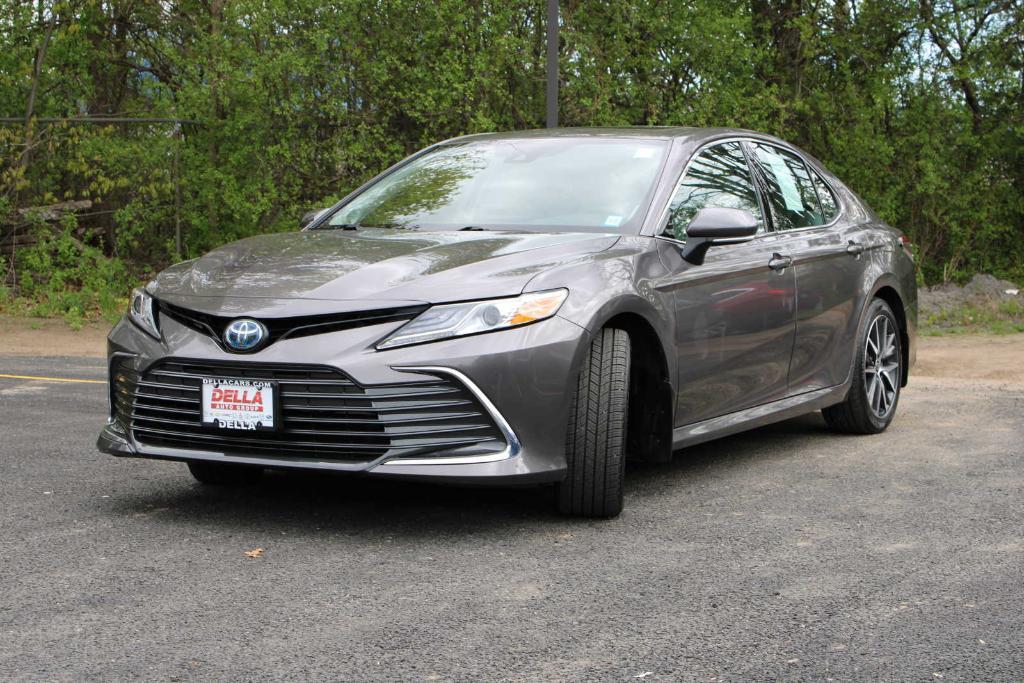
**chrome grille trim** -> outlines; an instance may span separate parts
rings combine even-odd
[[[420,465],[444,465],[477,464],[500,461],[518,456],[521,450],[521,443],[511,426],[486,395],[470,378],[460,371],[450,368],[438,366],[395,366],[391,369],[406,372],[451,376],[469,389],[480,403],[487,411],[504,436],[506,446],[501,452],[477,456],[459,456],[428,458],[394,457],[383,462],[376,467]]]

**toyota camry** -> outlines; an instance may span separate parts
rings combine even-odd
[[[836,431],[875,435],[891,424],[914,357],[917,298],[910,244],[814,158],[779,139],[743,130],[677,128],[555,129],[466,136],[436,144],[400,162],[329,208],[308,214],[299,231],[246,238],[169,268],[132,294],[128,312],[109,334],[110,414],[98,447],[111,455],[184,461],[197,481],[218,486],[252,481],[269,469],[325,470],[466,484],[554,484],[560,512],[606,518],[621,512],[626,460],[666,461],[680,448],[817,410]]]

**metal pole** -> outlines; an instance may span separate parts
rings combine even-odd
[[[548,0],[547,5],[547,74],[546,97],[546,124],[548,128],[555,128],[559,126],[558,117],[559,65],[559,9],[558,0]]]
[[[181,216],[181,189],[180,166],[180,149],[182,142],[182,133],[180,124],[176,124],[173,137],[173,165],[174,203],[175,245],[175,256],[176,260],[182,260],[182,239]]]

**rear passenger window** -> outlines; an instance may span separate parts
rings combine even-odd
[[[764,181],[769,204],[776,229],[785,230],[821,225],[825,223],[814,185],[809,172],[801,158],[783,149],[760,143],[752,143],[751,147],[761,176]]]
[[[759,226],[758,232],[762,232],[764,223],[754,183],[741,144],[737,142],[728,142],[704,149],[692,161],[678,187],[669,207],[669,219],[665,232],[678,240],[686,240],[686,228],[700,210],[707,207],[742,209],[748,211],[758,220]]]
[[[830,223],[838,216],[839,212],[838,202],[834,194],[828,185],[818,173],[812,171],[815,186],[822,209],[824,223]]]

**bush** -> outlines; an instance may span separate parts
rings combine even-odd
[[[18,275],[18,297],[13,299],[8,293],[0,293],[7,299],[6,308],[30,315],[43,317],[62,316],[74,327],[80,327],[85,320],[100,316],[112,321],[120,316],[126,305],[126,293],[130,290],[133,281],[124,263],[116,258],[105,256],[100,249],[82,243],[74,237],[75,219],[69,215],[64,219],[58,231],[46,225],[37,225],[33,231],[38,241],[34,245],[18,250],[15,255],[15,271]]]

